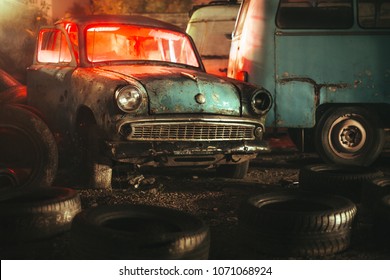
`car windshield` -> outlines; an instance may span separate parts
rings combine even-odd
[[[131,61],[160,61],[190,65],[190,66],[199,67],[199,63],[189,40],[184,34],[168,30],[130,25],[96,25],[87,27],[86,37],[87,55],[90,62]]]

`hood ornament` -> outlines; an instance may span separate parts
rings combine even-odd
[[[197,93],[199,94],[195,95],[195,99],[198,104],[204,104],[206,102],[206,98],[205,97],[202,93]]]

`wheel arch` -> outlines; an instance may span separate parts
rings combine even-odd
[[[319,120],[327,111],[335,108],[348,107],[359,107],[364,108],[370,111],[370,113],[375,114],[376,114],[378,118],[381,122],[383,128],[389,128],[390,126],[390,104],[384,103],[326,103],[319,105],[316,109],[316,124],[317,124]]]

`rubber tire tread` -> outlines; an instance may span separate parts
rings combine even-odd
[[[26,188],[35,187],[46,187],[51,186],[56,176],[58,167],[58,148],[54,136],[48,127],[42,119],[32,111],[28,110],[26,106],[14,104],[15,105],[5,105],[0,107],[0,127],[3,125],[11,125],[16,127],[30,136],[30,138],[34,143],[36,149],[38,149],[37,153],[40,158],[40,163],[32,173],[33,173],[26,181],[21,183],[20,187]]]
[[[58,187],[49,187],[45,188],[17,189],[7,192],[2,192],[0,196],[0,227],[1,225],[0,238],[1,242],[21,242],[49,238],[69,230],[74,216],[81,211],[81,202],[78,192],[74,189]]]
[[[360,202],[362,193],[363,186],[374,179],[383,177],[384,173],[381,171],[371,167],[351,166],[332,164],[315,164],[311,165],[307,165],[302,167],[299,172],[299,185],[302,190],[315,192],[332,194],[344,196],[356,202]]]
[[[312,257],[323,256],[340,252],[348,248],[350,244],[350,239],[351,231],[357,211],[356,205],[351,201],[343,197],[331,195],[325,195],[307,192],[295,191],[288,191],[263,194],[251,197],[242,203],[239,210],[239,225],[240,231],[243,235],[244,244],[254,247],[258,250],[272,255],[287,256],[308,256]],[[300,209],[286,208],[277,204],[286,202],[287,203],[291,202],[309,206],[308,209]],[[273,204],[275,208],[273,209],[267,208]]]
[[[113,206],[100,206],[86,210],[77,215],[73,221],[71,232],[71,251],[75,258],[84,259],[112,259],[116,260],[123,259],[207,259],[209,254],[210,240],[209,227],[201,220],[194,216],[181,211],[162,207],[143,205],[115,205]],[[173,225],[179,229],[174,232],[165,232],[157,230],[150,230],[146,232],[139,232],[133,231],[123,228],[114,228],[105,226],[108,222],[122,219],[131,219],[126,222],[127,226],[132,225],[132,219],[144,221],[152,219],[160,221],[165,224]]]

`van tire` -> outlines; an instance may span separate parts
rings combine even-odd
[[[0,193],[0,223],[1,227],[0,234],[0,242],[5,243],[11,242],[12,243],[44,239],[54,236],[69,230],[74,216],[81,211],[81,203],[79,195],[77,191],[69,188],[51,187],[46,188],[16,189],[9,191]]]
[[[299,172],[299,185],[302,190],[320,193],[325,193],[344,196],[356,202],[360,202],[362,193],[363,186],[374,179],[383,177],[384,173],[381,171],[374,168],[357,166],[348,166],[333,164],[314,164],[302,167]]]
[[[209,228],[199,219],[187,213],[167,208],[143,205],[116,205],[114,206],[101,206],[84,211],[77,215],[72,223],[71,236],[71,249],[75,258],[88,259],[110,259],[114,260],[121,259],[208,259],[210,241]]]
[[[349,165],[369,166],[377,159],[383,148],[385,140],[385,134],[381,122],[376,113],[368,109],[361,107],[335,107],[325,112],[320,119],[316,127],[315,142],[317,151],[321,157],[325,162]]]
[[[312,193],[308,192],[287,191],[263,194],[251,197],[242,204],[239,210],[239,225],[244,243],[258,251],[272,255],[295,257],[299,256],[306,257],[314,257],[334,254],[346,250],[350,244],[351,231],[357,210],[356,205],[345,197]]]
[[[23,158],[26,159],[26,154],[30,154],[33,162],[28,163],[32,165],[27,167],[32,169],[25,174],[26,167],[20,168],[20,173],[18,167],[9,166],[9,161],[1,162],[4,159],[0,158],[0,165],[10,169],[14,170],[17,178],[20,183],[17,187],[27,188],[51,186],[56,176],[58,167],[58,151],[55,139],[51,131],[42,119],[30,110],[16,104],[14,105],[5,105],[0,107],[0,128],[5,128],[1,131],[8,131],[9,137],[14,137],[14,141],[24,141],[19,146],[20,150],[18,152],[24,154]],[[10,145],[6,135],[0,135],[3,140],[8,142],[4,143],[0,141],[1,148],[9,148]],[[13,156],[18,156],[14,152]]]
[[[246,175],[248,173],[250,160],[249,162],[249,160],[246,161],[241,163],[235,164],[231,164],[221,165],[217,167],[217,176],[226,178],[239,179],[243,179]]]

